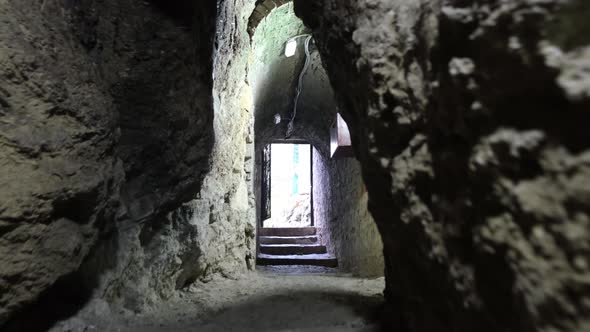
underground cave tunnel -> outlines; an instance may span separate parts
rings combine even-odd
[[[339,141],[331,136],[337,131],[338,109],[330,83],[319,54],[309,30],[295,14],[291,2],[282,3],[272,10],[266,9],[271,3],[260,3],[249,20],[249,30],[252,37],[252,50],[249,58],[247,79],[251,88],[251,95],[254,111],[255,186],[257,193],[258,227],[257,231],[258,243],[257,264],[262,265],[302,264],[335,267],[339,265],[342,271],[365,277],[378,277],[383,275],[382,244],[376,227],[367,209],[367,195],[360,173],[360,166],[354,158],[343,158],[342,149],[352,150],[350,144],[340,147],[331,145]],[[339,135],[350,134],[341,130]]]
[[[0,331],[332,331],[499,332],[590,332],[590,112],[590,6],[585,0],[412,0],[207,0],[114,0],[0,0]]]

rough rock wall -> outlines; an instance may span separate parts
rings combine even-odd
[[[369,206],[383,237],[386,265],[386,296],[392,308],[392,325],[415,331],[579,331],[589,330],[590,186],[588,111],[590,105],[588,24],[579,17],[589,17],[587,1],[492,1],[380,0],[372,1],[332,0],[317,2],[295,0],[296,12],[312,29],[344,115],[350,126],[369,192]]]
[[[126,177],[120,189],[125,210],[118,217],[117,229],[103,240],[78,274],[83,278],[96,273],[99,277],[94,295],[133,311],[140,311],[163,298],[171,296],[174,290],[184,286],[202,273],[195,264],[196,258],[203,254],[197,237],[200,233],[188,220],[195,212],[193,206],[185,206],[173,213],[168,212],[192,198],[201,187],[203,176],[211,170],[209,157],[214,138],[212,86],[211,79],[214,25],[214,20],[207,17],[216,14],[212,4],[193,5],[187,2],[180,2],[172,5],[157,1],[148,3],[122,1],[113,5],[90,2],[77,6],[77,20],[84,25],[97,21],[86,33],[98,40],[96,48],[104,53],[105,62],[120,64],[121,59],[108,57],[122,49],[130,52],[129,59],[120,70],[120,77],[113,78],[111,92],[117,104],[120,138],[116,153],[122,159]],[[105,51],[102,45],[112,41],[121,47]],[[115,24],[105,19],[110,15],[117,17]]]
[[[37,1],[9,2],[3,1],[0,7],[0,117],[0,325],[25,304],[31,302],[45,289],[60,277],[76,270],[97,239],[100,229],[114,217],[119,184],[123,176],[121,164],[112,154],[117,138],[112,131],[116,121],[114,106],[101,85],[87,82],[98,75],[84,50],[69,43],[69,28],[59,23],[52,34],[46,28],[52,24],[44,20],[44,12]],[[70,61],[73,67],[61,68],[60,61]]]
[[[250,38],[247,32],[248,18],[254,7],[254,2],[249,0],[221,1],[217,21],[215,61],[213,71],[214,78],[215,140],[212,157],[212,172],[206,176],[203,187],[196,200],[202,207],[205,213],[206,219],[201,221],[203,225],[207,225],[207,245],[202,248],[209,272],[219,272],[228,277],[232,277],[254,268],[255,252],[255,216],[253,176],[254,130],[254,119],[251,88],[247,83],[247,67],[250,48]]]
[[[45,1],[3,1],[0,5],[1,28],[2,100],[2,217],[2,252],[0,324],[5,322],[12,313],[36,299],[41,292],[78,268],[101,234],[114,226],[115,213],[124,214],[125,209],[118,210],[120,190],[124,183],[125,154],[118,154],[120,138],[119,114],[122,101],[116,97],[117,84],[125,84],[128,77],[146,75],[145,71],[132,65],[140,58],[151,60],[144,42],[150,39],[166,45],[164,40],[151,34],[157,31],[177,33],[173,20],[164,20],[148,6],[122,2],[96,4],[90,1],[77,2]],[[150,23],[151,27],[142,37],[135,34]],[[153,97],[164,99],[163,92]],[[153,80],[161,76],[149,74]],[[200,86],[207,86],[207,82],[199,82]]]
[[[174,2],[122,0],[112,1],[8,1],[0,3],[0,326],[19,312],[8,328],[15,330],[32,330],[75,311],[90,296],[102,297],[132,310],[139,310],[195,279],[220,270],[226,275],[246,269],[254,229],[247,226],[251,191],[246,182],[249,175],[247,142],[252,142],[251,126],[244,108],[239,105],[246,61],[248,3],[178,1]],[[213,86],[212,72],[225,83]],[[215,71],[213,65],[214,47],[217,51]],[[212,242],[222,249],[214,253]],[[237,59],[232,57],[233,50],[239,50]],[[220,18],[216,27],[217,10]]]
[[[207,76],[211,75],[216,79],[209,92],[213,98],[212,134],[214,142],[206,168],[207,172],[198,191],[185,198],[182,206],[166,214],[161,214],[140,224],[131,220],[129,226],[124,222],[119,234],[116,246],[116,264],[102,276],[99,289],[102,297],[116,306],[127,310],[149,312],[153,304],[176,294],[175,290],[182,288],[198,279],[205,280],[217,273],[227,277],[234,277],[253,267],[255,236],[253,201],[253,193],[251,184],[253,140],[251,106],[248,96],[248,88],[244,81],[249,39],[245,29],[249,2],[236,3],[219,1],[216,10],[217,19],[212,26],[200,27],[211,33],[211,43],[214,61]],[[194,172],[199,170],[193,161],[179,166],[193,167]],[[199,128],[188,126],[187,130],[203,135]],[[203,147],[195,144],[196,151],[202,151]],[[201,175],[193,172],[188,178]],[[197,20],[200,14],[196,13],[192,20]],[[205,47],[197,41],[196,47]],[[185,45],[191,45],[190,41],[184,41]],[[191,77],[190,71],[185,76]]]
[[[321,242],[327,246],[329,252],[335,254],[338,259],[338,264],[341,271],[364,277],[378,277],[384,275],[383,247],[380,235],[367,206],[368,196],[362,177],[360,164],[355,158],[337,159],[331,159],[314,149],[313,158],[313,188],[315,225],[319,230]]]

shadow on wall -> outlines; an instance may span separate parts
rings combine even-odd
[[[174,5],[157,0],[158,8],[147,2],[119,1],[55,1],[44,3],[40,10],[36,1],[20,1],[1,6],[0,12],[11,20],[0,29],[1,47],[8,49],[8,69],[28,58],[36,64],[26,68],[28,83],[0,79],[0,91],[10,91],[16,99],[8,106],[19,105],[22,95],[27,103],[41,107],[19,107],[19,112],[10,113],[28,120],[12,122],[10,130],[18,129],[29,141],[32,136],[52,152],[32,154],[26,160],[14,158],[17,170],[27,178],[44,180],[33,184],[16,183],[14,195],[24,192],[36,217],[29,222],[22,222],[13,234],[2,234],[2,248],[15,254],[2,256],[0,325],[6,322],[16,331],[43,330],[54,321],[74,313],[95,291],[98,277],[116,262],[102,262],[104,258],[115,260],[116,252],[132,252],[130,260],[142,260],[129,247],[136,244],[113,245],[119,234],[133,234],[120,226],[122,219],[139,227],[138,220],[149,222],[192,197],[201,187],[202,175],[206,172],[213,139],[212,81],[211,76],[213,44],[212,37],[215,33],[215,2],[174,1]],[[27,91],[40,84],[47,87],[38,102]],[[29,28],[25,34],[18,28],[21,23]],[[189,21],[194,30],[182,25],[184,20]],[[28,218],[23,212],[16,220]],[[3,165],[1,174],[11,169]],[[54,115],[40,109],[50,108]],[[40,166],[27,170],[28,164]]]
[[[184,24],[187,26],[190,26],[194,20],[196,7],[194,1],[190,0],[176,0],[172,1],[166,0],[148,0],[153,4],[160,10],[164,13]]]
[[[564,34],[559,42],[569,48],[580,44],[576,52],[564,52],[546,39],[547,28],[561,15],[555,11],[563,1],[525,2],[512,6],[503,1],[452,1],[441,7],[437,1],[376,1],[370,6],[359,6],[353,1],[295,1],[298,14],[316,30],[321,51],[347,120],[355,118],[353,133],[371,196],[371,210],[382,231],[387,257],[387,298],[410,331],[586,331],[589,325],[588,306],[583,304],[587,290],[588,264],[573,263],[571,257],[587,257],[587,233],[589,216],[588,181],[589,118],[588,67],[588,41],[578,39],[587,28],[577,20],[584,7],[572,7],[576,17],[562,17],[555,33]]]
[[[116,253],[118,249],[118,231],[111,236],[105,237],[93,251],[103,253],[99,255],[93,255],[85,261],[79,270],[59,278],[51,287],[45,290],[33,304],[17,314],[2,327],[3,332],[46,332],[57,322],[73,316],[94,296],[95,289],[99,286],[101,273],[106,270],[114,268],[116,264]]]

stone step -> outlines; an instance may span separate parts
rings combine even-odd
[[[321,254],[299,255],[275,255],[259,254],[257,258],[257,265],[308,265],[330,267],[337,267],[338,265],[337,259],[335,257],[328,254]]]
[[[318,242],[317,236],[259,236],[259,244],[314,244]]]
[[[322,245],[300,245],[278,244],[260,244],[260,251],[262,254],[275,255],[298,255],[319,254],[323,254],[327,253],[326,247]]]
[[[259,236],[309,236],[316,235],[317,231],[315,227],[302,227],[298,228],[259,228]]]

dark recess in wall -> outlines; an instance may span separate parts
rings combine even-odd
[[[115,254],[118,249],[118,232],[114,231],[103,236],[91,251],[96,254],[91,254],[82,264],[79,270],[64,276],[59,279],[50,287],[44,291],[34,303],[19,312],[3,326],[0,327],[1,332],[46,332],[57,323],[74,315],[84,307],[91,299],[98,285],[101,273],[115,266]]]
[[[163,12],[176,20],[180,22],[184,25],[190,26],[195,16],[196,6],[194,5],[198,2],[189,0],[151,0],[150,2]],[[204,4],[199,6],[208,6],[207,3],[215,3],[211,1],[204,1]]]
[[[84,285],[84,281],[74,273],[60,279],[50,288],[43,293],[35,304],[31,306],[26,310],[16,315],[13,319],[8,322],[3,331],[6,332],[41,332],[49,330],[56,322],[72,316],[84,306],[90,298],[92,294],[92,288]]]

